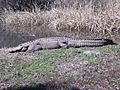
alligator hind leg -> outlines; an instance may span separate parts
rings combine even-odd
[[[59,42],[60,48],[64,49],[68,48],[68,42],[66,41],[64,42]]]

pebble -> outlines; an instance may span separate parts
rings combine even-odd
[[[100,51],[94,50],[86,50],[88,51],[84,51],[83,54],[90,56],[96,55],[94,56],[99,55],[101,54]]]

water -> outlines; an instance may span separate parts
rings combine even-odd
[[[22,34],[14,33],[4,29],[3,28],[0,24],[0,48],[7,47],[11,47],[16,46],[21,43],[24,42],[36,39],[34,36],[26,36]]]

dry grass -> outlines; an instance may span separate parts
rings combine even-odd
[[[70,7],[65,7],[65,4],[63,9],[62,4],[61,7],[52,8],[52,9],[48,11],[41,11],[39,10],[35,12],[34,11],[32,12],[16,12],[8,11],[1,15],[0,18],[4,23],[6,30],[9,30],[14,33],[26,35],[34,35],[39,37],[52,36],[67,36],[72,37],[81,38],[81,35],[86,36],[83,38],[88,38],[86,37],[93,38],[103,38],[105,34],[109,34],[111,36],[115,34],[119,34],[120,32],[120,3],[119,5],[120,1],[118,0],[109,0],[106,6],[103,10],[101,6],[101,5],[96,9],[91,3],[91,2],[86,5],[83,8],[81,3],[81,5],[76,4],[80,1],[76,0],[72,6],[70,3],[72,2],[67,3],[70,4],[68,6]],[[97,34],[97,35],[94,34],[98,33]],[[89,32],[90,34],[87,33]],[[66,1],[68,0],[64,0]],[[92,32],[92,36],[91,34]]]

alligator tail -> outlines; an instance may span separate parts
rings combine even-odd
[[[105,39],[96,39],[94,40],[73,40],[69,42],[68,41],[68,46],[71,47],[79,47],[77,48],[82,47],[92,47],[99,46],[110,45],[114,45],[117,44],[112,41],[113,40]]]

